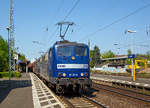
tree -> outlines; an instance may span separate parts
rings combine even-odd
[[[146,54],[148,60],[150,60],[150,51],[147,51]]]
[[[5,41],[2,37],[1,35],[0,38],[0,71],[4,71],[8,70],[8,45],[7,41]]]
[[[95,45],[94,50],[90,50],[90,56],[91,60],[90,63],[90,67],[94,67],[96,64],[100,64],[100,50],[98,46],[96,46]]]
[[[102,54],[102,58],[112,58],[116,55],[110,50],[108,51],[107,51],[103,53]]]
[[[27,61],[26,60],[26,58],[24,54],[18,54],[19,56],[19,60],[21,60],[23,62]]]
[[[94,51],[92,50],[90,50],[90,67],[93,68],[94,66],[94,57],[93,59],[94,55]]]
[[[127,53],[128,51],[128,55],[132,54],[132,53],[131,49],[128,49]]]
[[[100,64],[100,50],[98,46],[95,46],[94,49],[94,56],[93,60],[94,58],[94,63],[96,64]]]

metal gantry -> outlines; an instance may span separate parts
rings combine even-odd
[[[14,42],[14,0],[10,0],[10,28],[9,26],[10,36],[8,41],[9,45],[9,65],[10,71],[15,71],[15,66],[16,62],[15,64],[14,53],[15,52],[14,45],[15,45]]]

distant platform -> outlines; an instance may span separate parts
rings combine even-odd
[[[150,88],[150,79],[142,78],[136,78],[136,80],[137,81],[133,82],[131,77],[117,76],[109,75],[95,74],[91,74],[91,77],[90,78],[94,80],[98,80],[102,81],[111,82],[125,84],[129,85],[138,86],[146,88]]]

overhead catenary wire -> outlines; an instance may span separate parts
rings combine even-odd
[[[55,12],[56,13],[53,17],[54,20],[52,21],[55,22],[51,24],[53,24],[56,25],[54,24],[56,21],[58,14],[58,12],[59,14],[61,9],[62,9],[64,2],[64,0],[61,0],[61,1],[57,8]],[[46,43],[48,43],[50,39],[51,38],[55,35],[53,34],[56,34],[57,29],[55,29],[52,33],[51,35],[50,33],[50,37],[49,35]],[[47,26],[45,30],[46,30],[47,33],[49,31],[49,27]]]
[[[55,20],[53,21],[55,25],[57,18],[59,18],[58,15],[59,14],[61,9],[63,8],[64,0],[61,0],[60,5],[59,3],[58,7],[55,12],[56,13],[53,18]]]
[[[68,13],[64,18],[63,21],[67,19],[72,12],[78,4],[80,1],[81,0],[77,0],[71,9]],[[52,33],[51,37],[52,36],[53,36],[53,38],[56,33],[58,28]],[[61,7],[60,9],[60,5],[58,9],[56,10],[59,11],[60,11]],[[62,3],[64,2],[63,0]],[[52,38],[51,39],[52,41]],[[48,38],[48,40],[49,40],[49,39]]]
[[[86,37],[90,37],[101,31],[106,29],[107,28],[108,28],[113,25],[123,20],[124,20],[133,15],[146,8],[150,6],[150,2],[149,4],[147,4],[139,8],[125,16],[122,17],[116,20],[111,23],[106,25],[101,28],[98,29],[94,32],[90,34],[85,36],[81,39],[79,41],[83,40],[85,38],[89,39]]]
[[[50,39],[47,40],[49,40],[48,43],[51,43],[53,39],[53,38],[56,34],[58,30],[58,27],[57,27],[54,32],[50,35]]]
[[[78,4],[79,4],[80,0],[77,0],[73,6],[68,13],[64,18],[63,21],[65,21],[69,16]]]

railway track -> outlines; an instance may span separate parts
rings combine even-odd
[[[143,94],[141,93],[135,92],[128,90],[120,88],[113,87],[111,86],[105,85],[94,83],[93,82],[92,86],[97,89],[100,90],[102,90],[110,92],[115,93],[119,95],[125,96],[129,98],[135,99],[135,100],[150,104],[150,96],[148,95]]]
[[[102,104],[91,98],[84,95],[80,96],[82,95],[72,93],[72,91],[69,95],[71,96],[65,95],[62,96],[61,94],[60,96],[58,95],[53,91],[51,91],[51,94],[53,94],[53,97],[57,97],[55,98],[58,102],[58,99],[64,107],[67,108],[109,108],[103,104]],[[33,76],[32,80],[36,81],[36,84],[34,84],[38,86],[36,87],[38,91],[36,92],[38,92],[44,94],[42,95],[46,94],[48,90],[49,91],[48,89],[50,89],[47,85],[42,82],[35,74],[32,74],[32,78]],[[39,102],[40,104],[39,103],[39,107],[41,103],[40,102],[50,101],[52,101],[47,99],[49,98],[45,98],[45,100],[40,100],[41,98],[39,96]],[[52,104],[51,102],[50,102],[47,104],[48,106]],[[63,108],[62,106],[58,106],[58,108]],[[42,86],[40,85],[38,84],[42,84]],[[44,92],[45,89],[46,91],[46,92],[45,94],[45,90]],[[42,94],[38,95],[40,96]],[[47,96],[46,96],[44,97],[49,97]],[[43,88],[44,87],[44,91],[43,89]],[[43,105],[42,107],[44,107]],[[46,88],[47,86],[47,89]],[[41,90],[41,91],[38,90]]]
[[[91,98],[84,95],[80,96],[82,97],[72,97],[74,98],[64,97],[65,96],[61,97],[62,101],[64,101],[68,106],[68,108],[108,108],[108,106],[106,106],[103,104],[99,102],[98,102]]]

